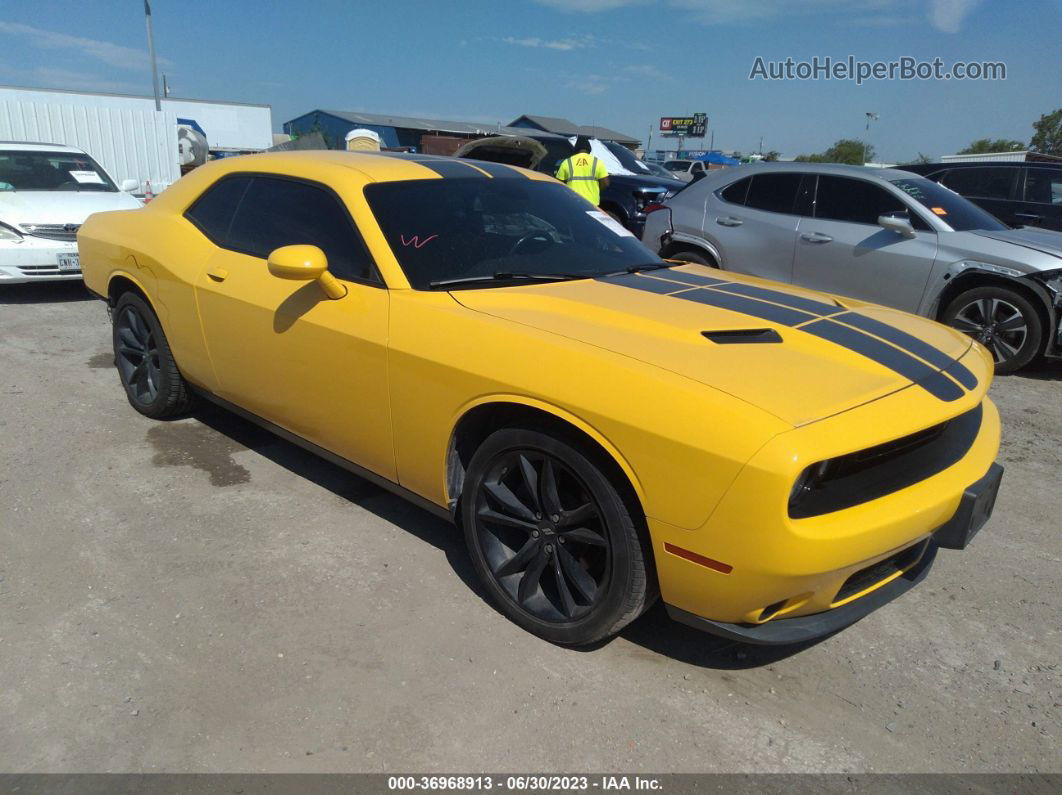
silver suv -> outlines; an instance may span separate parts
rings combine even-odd
[[[650,209],[642,240],[663,257],[686,260],[891,306],[940,320],[974,337],[993,352],[999,373],[1013,372],[1039,356],[1062,357],[1062,233],[1029,228],[1011,229],[964,198],[934,182],[906,171],[837,165],[775,163],[742,166],[715,171]]]

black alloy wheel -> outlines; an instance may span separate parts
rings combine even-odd
[[[524,610],[545,621],[574,620],[588,613],[605,593],[610,572],[610,545],[602,528],[601,512],[585,484],[561,462],[540,451],[516,450],[495,459],[480,488],[475,509],[479,543],[495,580]]]
[[[520,626],[553,642],[570,645],[589,644],[616,632],[639,615],[652,600],[655,589],[645,562],[652,557],[643,535],[638,532],[624,499],[594,460],[569,441],[529,429],[508,428],[495,432],[479,447],[470,464],[462,495],[462,519],[468,544],[477,572],[501,609]]]
[[[130,403],[137,411],[151,418],[165,418],[186,412],[192,403],[192,394],[178,368],[159,319],[143,297],[133,292],[126,292],[119,297],[113,311],[113,344],[115,365]]]
[[[161,377],[158,345],[152,330],[138,308],[131,304],[126,304],[116,316],[114,322],[118,343],[116,347],[116,362],[122,382],[134,401],[148,406],[157,399]]]

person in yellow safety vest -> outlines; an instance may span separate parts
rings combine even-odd
[[[600,205],[600,191],[609,184],[609,176],[605,165],[596,157],[591,154],[590,140],[584,136],[579,136],[575,146],[575,153],[561,162],[555,176],[575,192],[589,201],[595,206]]]

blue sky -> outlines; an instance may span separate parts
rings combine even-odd
[[[881,114],[869,133],[880,159],[894,161],[951,153],[977,137],[1030,138],[1032,121],[1062,105],[1062,69],[1059,64],[1062,0],[1028,0],[1020,4],[996,0],[428,0],[153,1],[157,51],[175,96],[269,103],[275,126],[316,107],[506,123],[522,113],[562,116],[581,123],[605,125],[644,139],[661,116],[706,111],[717,148],[755,151],[760,145],[789,155],[822,150],[840,137],[862,137],[866,111]],[[137,93],[151,93],[141,0],[0,2],[0,84]],[[755,57],[776,60],[850,56],[869,61],[901,58],[1006,62],[1006,81],[769,82],[748,80]]]

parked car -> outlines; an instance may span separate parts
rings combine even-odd
[[[947,187],[983,208],[1011,227],[1030,226],[1062,231],[1062,163],[992,161],[971,162],[915,164],[899,167],[905,170],[920,174]]]
[[[702,160],[673,159],[664,162],[662,167],[666,170],[676,179],[686,182],[690,182],[697,178],[708,173],[709,168]]]
[[[526,630],[561,644],[586,644],[620,631],[661,594],[674,618],[729,637],[761,643],[791,643],[837,631],[910,588],[925,576],[939,547],[962,549],[988,518],[1000,478],[998,413],[986,394],[993,372],[988,352],[949,328],[893,310],[694,266],[662,262],[615,222],[549,176],[500,164],[418,155],[293,152],[220,159],[190,173],[141,211],[94,214],[78,232],[87,286],[112,308],[114,356],[123,391],[134,409],[156,419],[186,411],[196,395],[219,403],[462,526],[477,575],[502,611]],[[424,587],[407,565],[409,587]]]
[[[662,177],[668,179],[675,179],[674,175],[660,164],[655,162],[647,161],[639,161],[644,165],[653,176]]]
[[[593,142],[603,146],[620,164],[627,173],[610,173],[609,184],[602,190],[600,207],[639,238],[645,222],[644,206],[683,186],[683,182],[654,175],[647,165],[622,145],[611,142]],[[458,149],[454,156],[503,163],[533,169],[551,176],[555,175],[562,160],[574,154],[574,149],[568,139],[553,135],[541,136],[500,136],[472,141]]]
[[[135,180],[124,181],[120,190],[111,177],[85,152],[70,146],[42,143],[0,142],[0,285],[36,281],[80,279],[81,273],[76,242],[77,230],[86,217],[95,212],[139,208],[142,203],[128,192],[137,188]]]
[[[1062,356],[1062,236],[1055,232],[1029,229],[1013,230],[956,193],[911,172],[849,166],[787,163],[743,166],[712,174],[651,209],[643,239],[663,256],[710,264],[724,270],[745,273],[880,303],[940,320],[977,339],[993,352],[998,373],[1014,372],[1040,355]]]

